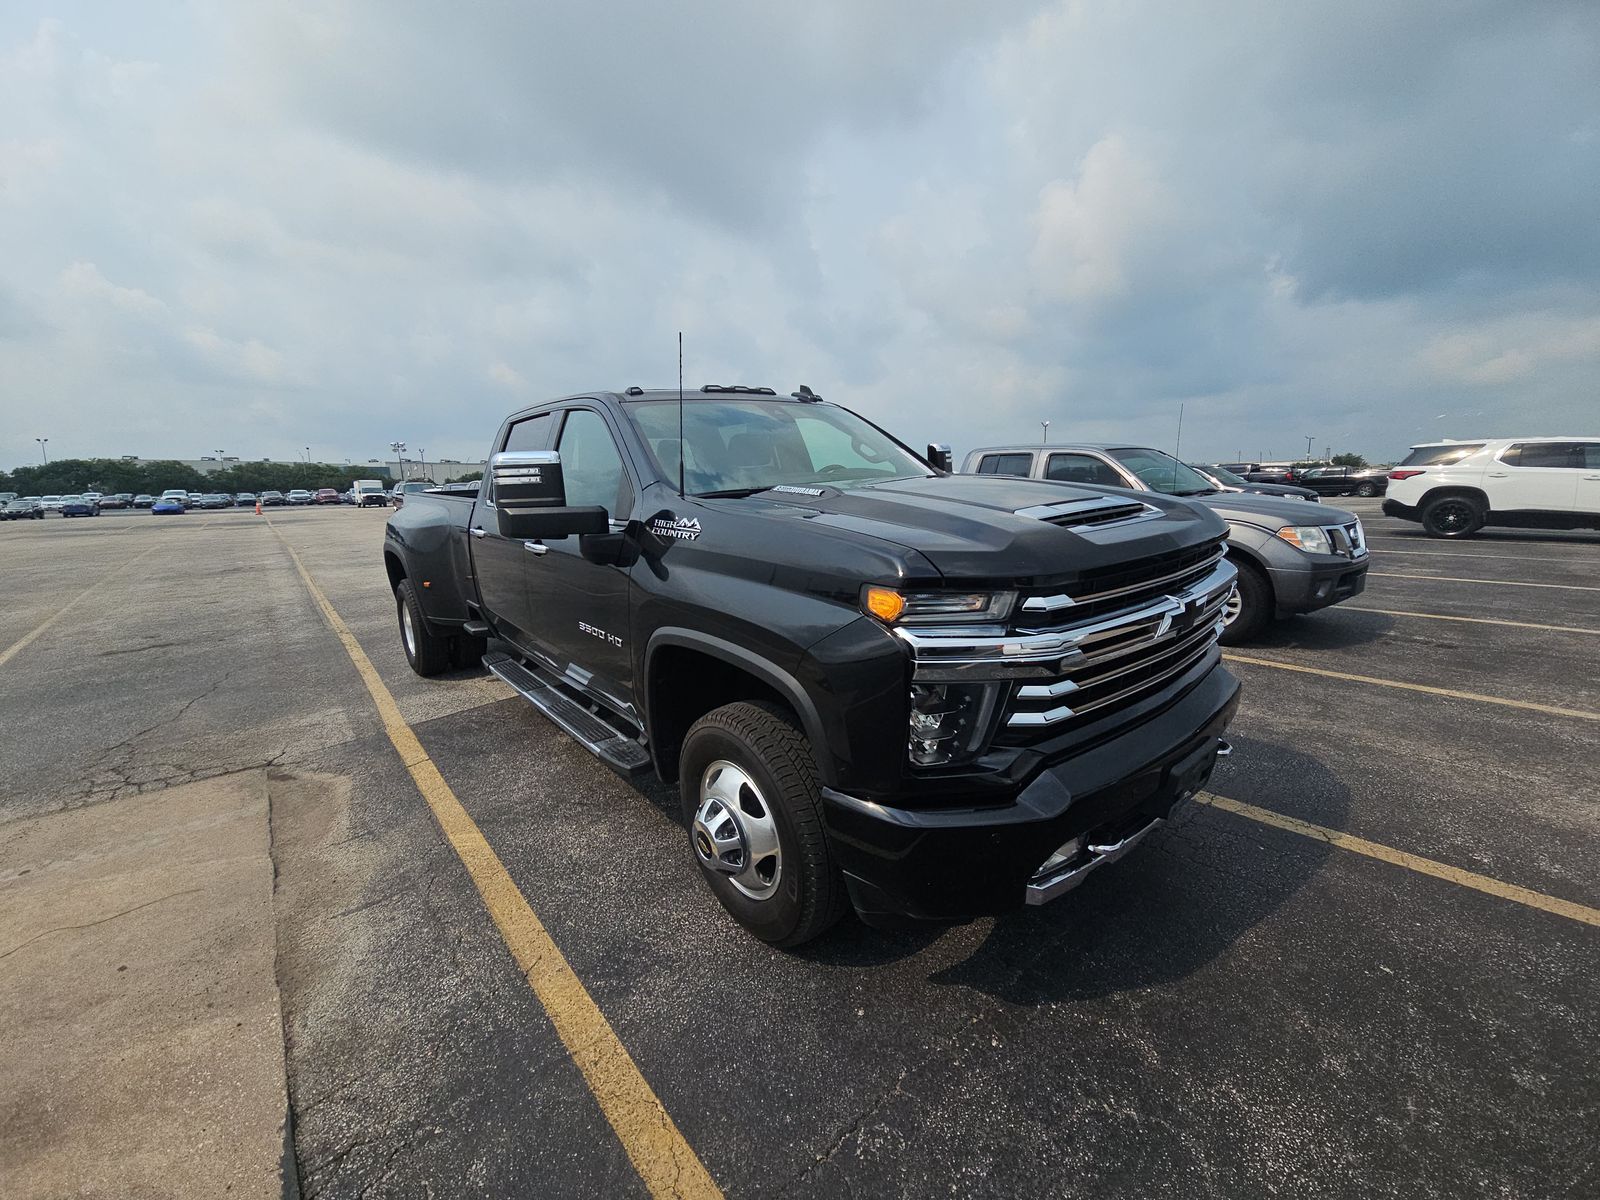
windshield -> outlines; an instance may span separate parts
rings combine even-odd
[[[1107,451],[1130,470],[1151,490],[1179,496],[1210,494],[1216,490],[1209,481],[1197,472],[1172,456],[1151,448],[1118,448]]]
[[[683,462],[685,491],[699,496],[747,494],[780,485],[847,485],[898,478],[931,476],[927,466],[883,432],[851,412],[833,405],[772,400],[696,401],[683,405],[683,433],[688,449]],[[634,420],[649,446],[664,479],[676,483],[679,470],[679,403],[675,400],[633,402],[630,407]]]
[[[1485,443],[1454,443],[1413,447],[1407,457],[1398,466],[1448,465],[1452,464],[1482,449]]]
[[[1199,469],[1205,474],[1224,484],[1237,487],[1249,487],[1249,482],[1239,475],[1219,465],[1207,465]]]

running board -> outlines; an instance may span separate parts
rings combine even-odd
[[[488,637],[491,633],[489,625],[483,621],[470,619],[462,623],[461,630],[464,634],[479,637]]]
[[[500,651],[490,651],[483,659],[483,666],[511,686],[556,725],[577,740],[609,766],[626,776],[636,774],[650,767],[650,755],[645,748],[521,663]]]

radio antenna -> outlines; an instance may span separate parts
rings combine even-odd
[[[682,332],[678,331],[678,383],[679,417],[679,487],[680,501],[684,498],[686,446],[684,439],[684,399],[683,376],[683,341]]]

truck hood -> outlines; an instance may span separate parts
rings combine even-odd
[[[1222,516],[1225,520],[1246,523],[1273,530],[1286,526],[1343,525],[1356,520],[1355,515],[1346,510],[1326,504],[1312,505],[1296,498],[1240,493],[1220,493],[1195,497],[1196,501]]]
[[[769,490],[741,500],[721,502],[790,519],[809,529],[890,543],[917,552],[948,580],[1014,581],[1023,586],[1068,582],[1078,574],[1149,556],[1187,549],[1225,534],[1224,522],[1203,508],[1166,496],[1118,489],[1102,489],[1000,476],[951,475],[900,480],[843,489],[822,487],[785,491]],[[1031,508],[1108,498],[1140,503],[1155,511],[1143,519],[1075,530],[1022,512]]]

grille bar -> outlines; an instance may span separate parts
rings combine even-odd
[[[1124,650],[1132,653],[1140,647],[1126,637],[1152,623],[1169,628],[1192,609],[1206,609],[1221,604],[1232,589],[1237,572],[1230,562],[1216,561],[1207,574],[1184,589],[1082,624],[1047,631],[1008,633],[992,628],[896,628],[895,633],[913,649],[916,680],[929,682],[980,679],[1059,679],[1062,674],[1089,659],[1094,645],[1120,636],[1124,639],[1094,655],[1102,661]]]
[[[1225,548],[1218,544],[1207,557],[1178,570],[1106,590],[1075,595],[1064,592],[1045,596],[1033,596],[1022,602],[1023,613],[1051,613],[1113,599],[1142,591],[1155,591],[1191,577],[1202,577],[1224,557]]]
[[[1074,701],[1071,706],[1060,706],[1049,710],[1013,712],[1007,719],[1007,727],[1012,729],[1043,728],[1061,723],[1154,687],[1179,674],[1198,661],[1211,649],[1216,637],[1216,618],[1212,617],[1207,623],[1176,642],[1165,646],[1160,653],[1127,665],[1078,686],[1083,690],[1144,673],[1141,677],[1112,692]]]

